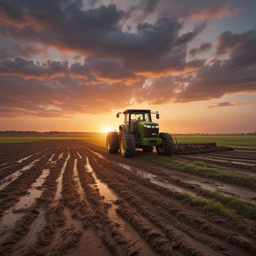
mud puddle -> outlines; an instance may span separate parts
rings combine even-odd
[[[91,173],[94,178],[96,183],[99,190],[100,195],[103,196],[105,202],[109,203],[113,206],[112,207],[108,209],[108,215],[110,219],[114,222],[119,224],[119,230],[121,230],[128,241],[139,251],[144,255],[150,256],[154,256],[159,255],[152,251],[152,250],[148,243],[144,240],[130,224],[124,220],[118,215],[117,215],[116,210],[118,206],[112,203],[118,199],[118,195],[104,183],[99,180],[93,170],[89,162],[88,156],[87,159],[87,165],[85,166],[87,170],[87,172]]]
[[[81,185],[78,174],[77,167],[77,159],[75,159],[74,170],[73,168],[74,173],[74,177],[73,178],[77,185],[77,190],[81,197],[82,200],[85,196],[84,191]]]
[[[91,150],[92,149],[86,148],[89,150],[93,153],[97,155],[99,157],[107,161],[108,161],[105,157],[98,153]]]
[[[30,155],[17,161],[19,163],[21,163],[25,160],[37,154],[33,154],[31,155]]]
[[[54,157],[55,153],[53,153],[53,154],[49,160],[48,162],[51,162],[53,157]]]
[[[16,227],[16,225],[17,221],[21,219],[25,214],[26,213],[15,213],[11,211],[13,210],[9,210],[8,213],[7,211],[1,220],[0,223],[0,244],[2,244],[2,243],[8,236],[12,234],[12,233]]]
[[[218,162],[223,163],[227,163],[236,164],[243,165],[248,167],[252,167],[256,166],[256,164],[248,163],[243,162],[235,161],[228,159],[211,157],[201,156],[188,156],[191,158],[196,159],[209,160]]]
[[[3,189],[13,181],[17,179],[23,172],[29,169],[34,166],[35,163],[39,161],[42,157],[40,158],[35,160],[21,169],[21,170],[14,172],[16,173],[11,174],[3,179],[0,183],[0,190],[2,190]]]
[[[7,211],[4,215],[1,222],[0,223],[0,232],[3,231],[0,235],[0,243],[8,236],[12,233],[16,226],[16,222],[22,218],[26,213],[26,212],[30,206],[34,203],[36,198],[40,197],[43,191],[36,188],[41,187],[44,181],[49,174],[50,170],[49,169],[45,169],[42,174],[36,181],[36,182],[32,184],[32,188],[28,189],[28,194],[22,197],[21,197],[20,201],[13,206],[11,210]]]
[[[49,174],[50,173],[50,169],[44,169],[41,175],[36,181],[37,182],[33,183],[30,189],[28,189],[28,195],[25,196],[21,198],[19,202],[13,207],[13,210],[16,211],[27,209],[29,207],[34,203],[36,198],[40,197],[43,191],[41,187],[43,183]]]
[[[218,189],[226,195],[237,195],[242,198],[241,199],[246,201],[255,203],[256,201],[252,198],[256,198],[256,191],[249,187],[243,187],[239,185],[234,184],[230,184],[223,182],[215,180],[205,178],[201,177],[195,177],[195,176],[188,173],[180,173],[180,172],[169,169],[167,173],[173,177],[173,178],[177,178],[182,180],[187,183],[189,183],[195,186],[212,191],[214,191]],[[162,167],[157,168],[161,170],[165,172],[167,170]]]
[[[180,192],[187,192],[189,191],[189,193],[195,196],[197,196],[198,195],[194,192],[190,190],[185,189],[185,188],[178,186],[179,185],[170,184],[170,182],[166,180],[164,182],[157,179],[157,176],[142,170],[125,164],[119,163],[115,163],[122,167],[128,170],[133,173],[137,174],[142,177],[148,179],[150,179],[151,182],[163,187]]]
[[[63,174],[65,170],[67,163],[70,157],[69,148],[68,149],[68,155],[67,159],[66,159],[61,171],[61,172],[57,180],[57,190],[54,198],[54,202],[53,204],[60,199],[61,195],[62,187],[62,182]],[[62,156],[63,158],[63,154],[62,152]]]

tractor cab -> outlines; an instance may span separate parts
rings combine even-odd
[[[119,131],[121,132],[125,131],[126,132],[132,132],[132,133],[136,132],[136,127],[139,126],[146,127],[147,125],[149,129],[149,126],[153,127],[157,126],[159,128],[158,124],[152,122],[151,113],[154,114],[156,114],[156,118],[159,119],[159,115],[158,112],[152,112],[149,110],[143,110],[135,109],[137,110],[130,109],[132,110],[127,110],[123,112],[120,112],[116,115],[118,118],[120,114],[124,114],[124,125],[120,125],[119,127]]]

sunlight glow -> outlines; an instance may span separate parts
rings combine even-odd
[[[102,132],[106,133],[116,130],[114,128],[110,126],[107,126],[103,128]]]

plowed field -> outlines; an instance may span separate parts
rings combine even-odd
[[[107,154],[104,148],[76,140],[51,140],[42,142],[0,145],[0,255],[76,255],[126,255],[131,256],[146,255],[256,255],[256,227],[255,215],[248,220],[249,225],[245,222],[246,218],[238,215],[235,219],[230,219],[183,198],[182,193],[186,192],[196,197],[200,188],[207,189],[211,191],[218,189],[228,195],[237,195],[247,202],[256,203],[256,188],[235,184],[167,168],[161,165],[144,160],[140,156],[144,154],[156,154],[137,151],[135,157],[128,159],[123,158],[119,155]],[[185,161],[198,160],[213,163],[224,167],[231,172],[239,172],[255,177],[256,167],[256,151],[232,151],[189,156],[182,156],[178,158]]]

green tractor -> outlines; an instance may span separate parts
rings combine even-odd
[[[159,119],[159,115],[158,112],[152,112],[148,110],[130,109],[123,112],[118,112],[116,116],[118,119],[120,114],[124,114],[124,124],[119,125],[119,132],[109,132],[107,136],[106,144],[108,153],[118,153],[119,148],[123,157],[133,157],[135,153],[135,148],[142,148],[144,152],[152,152],[155,145],[158,154],[163,155],[171,156],[173,153],[175,145],[172,136],[168,133],[159,133],[159,124],[152,122],[151,114],[156,114],[156,118]]]

